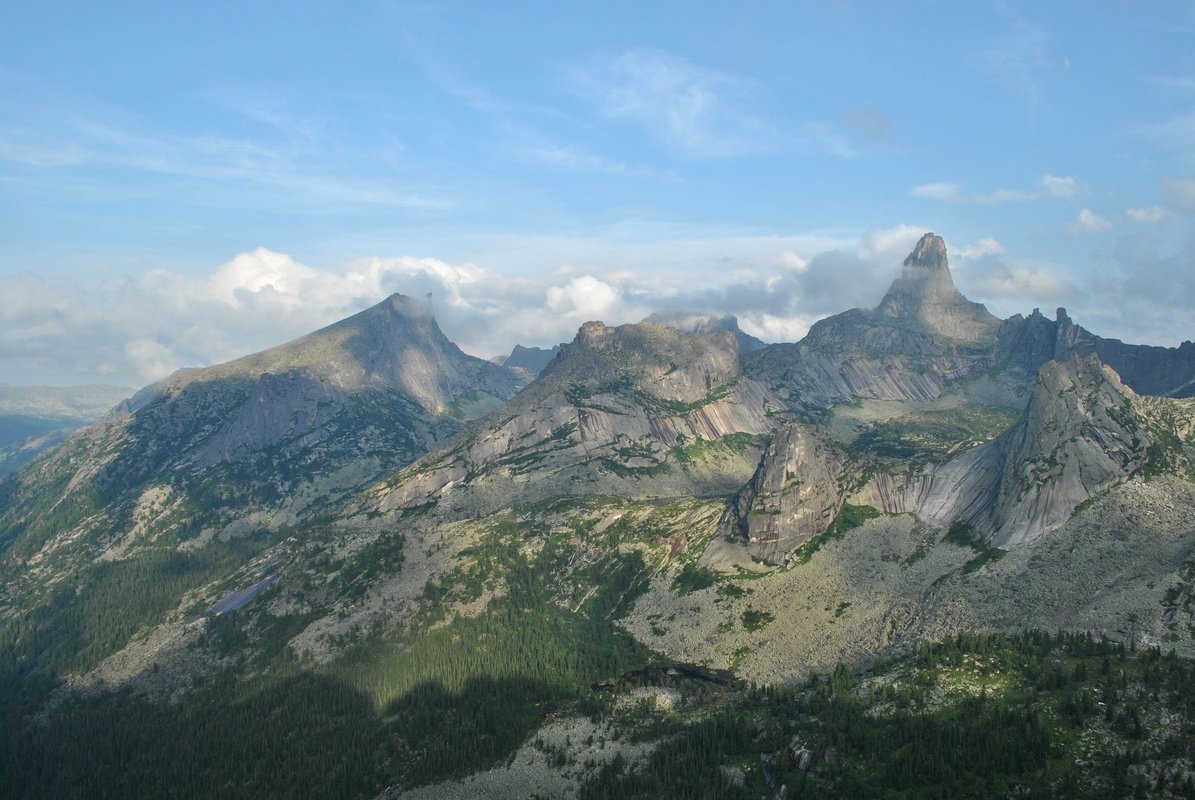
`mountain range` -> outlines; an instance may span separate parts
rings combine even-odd
[[[204,719],[204,749],[230,738],[227,715],[213,712],[232,697],[236,724],[301,706],[315,732],[346,723],[335,709],[361,703],[353,765],[340,794],[436,797],[499,785],[498,764],[554,736],[556,715],[576,712],[597,687],[653,663],[705,683],[739,679],[782,688],[843,665],[873,664],[955,636],[1047,630],[1195,653],[1191,584],[1195,577],[1195,344],[1155,348],[1102,338],[1073,323],[1065,310],[999,319],[955,289],[943,238],[925,234],[878,306],[824,318],[798,343],[765,344],[740,330],[735,319],[672,313],[617,327],[587,321],[571,341],[550,350],[518,347],[500,365],[465,355],[437,327],[428,299],[398,296],[303,338],[222,365],[184,370],[148,387],[0,482],[0,673],[15,702],[3,722],[10,738],[33,737],[31,726],[84,726],[108,713],[139,731],[162,725],[158,708]],[[537,745],[560,794],[584,792],[606,761],[570,771]],[[286,796],[281,778],[254,774],[233,781],[245,794]],[[179,796],[203,796],[223,767],[215,756]],[[25,788],[51,786],[9,761],[6,776]],[[85,786],[86,760],[74,765],[61,787]],[[158,762],[139,764],[141,780],[161,780]],[[136,713],[111,711],[118,698],[135,698]]]

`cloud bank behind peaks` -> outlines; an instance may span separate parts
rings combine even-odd
[[[15,383],[116,383],[135,387],[161,378],[178,368],[217,363],[281,343],[371,306],[395,291],[410,295],[431,293],[437,318],[446,334],[468,352],[484,357],[508,352],[515,343],[546,346],[571,339],[582,323],[596,318],[613,325],[640,320],[654,311],[735,314],[746,331],[769,341],[796,341],[820,318],[853,307],[874,307],[899,271],[899,265],[926,227],[902,225],[853,236],[771,236],[641,242],[606,248],[585,240],[551,242],[551,251],[576,254],[576,263],[515,274],[474,263],[410,256],[365,258],[337,267],[312,266],[265,247],[239,254],[205,274],[189,275],[161,268],[116,280],[58,288],[31,272],[0,280],[0,381]],[[1098,309],[1098,296],[1084,294],[1060,265],[1021,262],[1010,257],[999,242],[990,237],[951,245],[951,263],[960,289],[1002,316],[1042,306],[1082,303],[1085,318],[1111,320],[1114,309]],[[511,250],[521,259],[532,251],[532,245],[513,242]],[[508,257],[498,253],[485,260],[500,264]],[[1114,286],[1100,296],[1119,296]]]

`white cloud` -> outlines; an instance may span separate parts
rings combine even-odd
[[[0,279],[0,373],[20,382],[74,383],[96,380],[141,386],[181,367],[217,363],[278,344],[355,313],[397,291],[410,295],[431,293],[441,327],[465,350],[484,357],[507,351],[516,343],[547,345],[571,339],[580,323],[595,318],[614,325],[637,320],[658,309],[737,314],[754,330],[770,338],[796,338],[817,318],[855,305],[875,305],[922,228],[900,226],[853,236],[829,235],[583,240],[537,239],[503,242],[507,261],[536,267],[519,278],[475,264],[409,256],[366,258],[337,267],[316,267],[264,247],[243,253],[199,276],[162,268],[111,281],[52,286],[49,280],[32,274]],[[575,257],[567,266],[551,259],[563,251]]]
[[[178,362],[178,356],[161,343],[150,339],[139,338],[129,340],[124,344],[123,352],[136,374],[145,380],[150,381],[167,375],[174,370],[175,366]]]
[[[1107,219],[1096,214],[1089,209],[1083,208],[1078,214],[1074,223],[1066,227],[1069,233],[1092,233],[1108,231],[1114,227],[1114,223]]]
[[[939,182],[920,185],[914,188],[911,193],[915,196],[923,198],[951,202],[958,202],[961,196],[959,185],[952,183]]]
[[[1077,190],[1076,180],[1072,177],[1062,177],[1045,174],[1038,183],[1043,189],[1045,195],[1052,197],[1068,197],[1074,195]]]
[[[928,231],[922,226],[904,224],[885,229],[872,229],[865,232],[860,241],[857,251],[861,258],[879,261],[896,259],[899,264],[911,250],[919,238]]]
[[[1124,215],[1126,220],[1133,223],[1142,224],[1156,224],[1164,222],[1168,220],[1174,216],[1172,212],[1162,207],[1154,206],[1155,207],[1135,208],[1129,208],[1125,210]]]
[[[966,245],[958,249],[958,254],[965,259],[972,259],[986,256],[999,255],[1005,252],[1004,248],[996,239],[989,237],[985,237],[970,245]]]
[[[805,270],[809,265],[809,259],[791,251],[786,250],[781,252],[778,261],[782,267],[800,272]]]
[[[1024,202],[1050,198],[1059,198],[1073,196],[1077,191],[1077,181],[1072,177],[1063,177],[1046,174],[1037,183],[1037,190],[1010,189],[1000,188],[988,193],[964,193],[959,184],[947,182],[938,182],[923,184],[913,188],[910,193],[916,197],[958,204],[993,205],[1010,202]]]
[[[213,298],[226,303],[234,308],[242,308],[250,295],[259,295],[264,292],[271,292],[284,302],[300,303],[299,288],[316,275],[315,271],[296,262],[288,256],[260,247],[253,251],[240,254],[219,268],[208,282],[208,290]]]
[[[974,286],[978,296],[988,298],[988,301],[1012,300],[1019,306],[1029,303],[1050,302],[1064,302],[1075,297],[1075,287],[1061,275],[1030,264],[1009,264],[1001,262],[993,264],[984,272],[975,276],[970,283]]]
[[[556,314],[573,318],[583,317],[587,320],[596,320],[613,308],[620,298],[620,293],[616,288],[590,275],[585,275],[571,279],[564,287],[550,286],[546,292],[546,308]]]

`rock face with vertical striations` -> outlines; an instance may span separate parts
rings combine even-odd
[[[720,531],[745,538],[750,556],[772,564],[783,563],[787,555],[809,539],[826,531],[843,503],[843,474],[846,463],[845,454],[812,426],[795,423],[783,427],[776,432],[762,456],[754,476],[732,501],[720,524]]]
[[[1091,355],[1043,364],[1026,410],[1014,427],[997,439],[956,456],[944,463],[875,476],[854,499],[886,511],[913,513],[934,524],[947,525],[957,520],[973,524],[993,545],[1005,548],[1027,545],[1067,521],[1081,503],[1134,476],[1188,470],[1193,446],[1192,421],[1195,408],[1190,402],[1140,397],[1122,383],[1116,372]]]

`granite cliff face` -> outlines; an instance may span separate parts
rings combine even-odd
[[[853,500],[895,513],[912,513],[931,523],[944,526],[959,520],[974,525],[991,544],[1005,549],[1029,544],[1068,520],[1078,506],[1114,486],[1141,475],[1187,471],[1191,453],[1190,403],[1140,397],[1122,383],[1117,373],[1093,355],[1043,364],[1026,410],[1015,426],[997,439],[956,456],[943,463],[927,465],[898,474],[880,473]]]
[[[777,424],[769,415],[769,401],[761,386],[743,375],[737,340],[730,331],[696,336],[663,326],[641,324],[613,327],[587,322],[534,383],[509,404],[472,427],[445,450],[427,457],[372,491],[368,506],[387,511],[436,503],[442,514],[475,513],[556,495],[614,494],[672,496],[728,492],[742,485],[759,455],[754,438],[766,434]]]
[[[825,532],[843,504],[847,456],[814,427],[797,423],[783,426],[774,434],[751,480],[731,502],[719,526],[723,533],[743,538],[752,557],[771,564],[783,563],[786,556],[810,538]]]
[[[1173,397],[1195,397],[1195,344],[1187,340],[1176,348],[1126,344],[1118,340],[1099,337],[1073,322],[1064,308],[1057,308],[1055,320],[1049,320],[1036,309],[1027,317],[1016,315],[1003,322],[998,332],[998,355],[1031,376],[1047,361],[1094,354],[1114,369],[1125,383],[1139,394]]]

